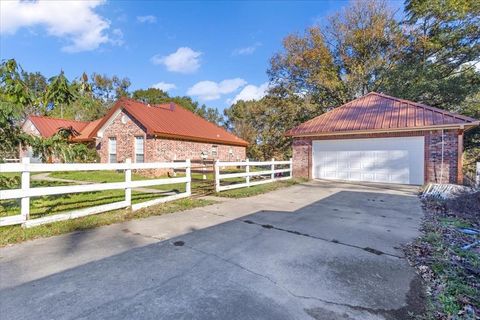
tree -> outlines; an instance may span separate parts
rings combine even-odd
[[[46,93],[48,83],[46,77],[39,72],[27,72],[23,70],[21,72],[21,77],[33,98],[33,104],[25,105],[23,113],[25,117],[32,114],[40,115],[45,113],[44,107],[40,98]]]
[[[79,134],[76,130],[71,127],[66,128],[60,128],[57,133],[50,137],[46,138],[34,136],[29,137],[28,143],[32,148],[33,153],[35,157],[39,157],[44,162],[50,162],[54,158],[62,162],[93,162],[97,160],[98,156],[95,150],[82,143],[72,143],[71,139]]]
[[[462,113],[458,108],[467,97],[480,90],[480,74],[477,69],[480,59],[480,3],[476,1],[434,0],[429,1],[409,0],[406,3],[406,19],[403,23],[408,32],[407,36],[409,45],[405,47],[391,72],[386,76],[383,90],[393,95],[445,109]]]
[[[96,98],[101,100],[106,103],[112,103],[121,97],[129,96],[128,88],[130,87],[131,83],[128,78],[121,78],[115,75],[112,77],[95,73],[93,73],[91,77],[92,81],[92,90],[93,94]]]
[[[306,120],[317,106],[300,97],[290,97],[286,98],[279,93],[269,95],[258,101],[238,101],[229,108],[225,110],[226,122],[226,127],[235,134],[248,142],[247,154],[249,158],[256,159],[267,160],[272,158],[281,159],[288,159],[291,155],[291,138],[288,138],[284,135],[287,130]]]
[[[49,79],[49,81],[46,92],[43,98],[45,107],[46,105],[48,110],[52,114],[63,118],[64,106],[68,106],[77,99],[75,88],[72,86],[62,70],[59,75],[53,77]]]
[[[2,61],[0,68],[0,159],[8,157],[14,157],[20,144],[24,143],[26,137],[21,131],[19,125],[23,115],[25,106],[30,106],[34,104],[34,97],[28,87],[21,75],[21,69],[14,59]]]
[[[170,98],[167,92],[164,91],[156,88],[150,88],[146,89],[141,89],[137,90],[132,93],[132,98],[136,100],[142,101],[142,102],[154,105],[155,104],[159,104],[166,103]]]
[[[337,106],[368,92],[377,90],[381,84],[384,74],[388,72],[392,66],[396,54],[402,47],[405,40],[391,10],[381,1],[356,1],[340,13],[331,16],[324,27],[311,27],[304,35],[288,35],[283,42],[284,51],[273,56],[268,74],[274,87],[281,87],[290,95],[300,95],[313,101],[318,107],[320,113],[333,106]]]

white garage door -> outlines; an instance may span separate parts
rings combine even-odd
[[[355,181],[366,181],[388,183],[410,184],[421,185],[424,181],[424,137],[402,137],[397,138],[353,139],[331,140],[321,140],[313,141],[312,166],[314,178],[325,179]]]

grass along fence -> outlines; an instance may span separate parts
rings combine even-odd
[[[12,163],[0,164],[0,173],[21,173],[21,185],[19,189],[0,190],[0,201],[15,199],[20,199],[20,214],[0,218],[0,226],[22,224],[26,227],[30,227],[48,223],[76,218],[113,210],[130,207],[133,211],[150,206],[191,196],[191,182],[190,161],[179,162],[133,163],[128,158],[125,163],[74,163],[46,164],[30,163],[30,158],[23,158],[21,163]],[[124,189],[124,200],[106,204],[33,219],[30,218],[30,197],[37,197],[110,190],[119,190]],[[70,171],[101,171],[99,170],[124,171],[124,181],[119,182],[99,183],[46,187],[39,187],[31,188],[30,173]],[[180,184],[186,184],[184,192],[153,199],[132,205],[132,188],[139,188],[163,185]],[[186,172],[185,177],[138,180],[132,181],[132,170],[157,169],[177,169],[184,168]]]
[[[216,161],[214,166],[215,172],[215,188],[216,192],[240,188],[248,187],[261,184],[274,182],[274,181],[290,179],[292,178],[292,159],[285,161],[276,161],[273,159],[270,161],[251,161],[247,160],[243,162],[226,162]],[[230,167],[239,167],[242,172],[225,173],[221,173],[221,171]],[[229,184],[222,184],[222,180],[227,183]],[[268,166],[268,170],[264,169]]]

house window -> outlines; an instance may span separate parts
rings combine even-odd
[[[218,146],[216,145],[212,145],[211,153],[212,157],[213,158],[217,157],[218,151],[217,153],[218,149]]]
[[[109,154],[109,163],[117,163],[117,149],[116,138],[114,137],[110,137],[109,140],[108,148]]]
[[[143,163],[144,161],[144,137],[142,136],[139,136],[135,137],[135,162],[139,163]]]

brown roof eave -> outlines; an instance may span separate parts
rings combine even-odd
[[[246,147],[250,144],[249,143],[244,141],[233,142],[233,141],[218,139],[211,139],[193,136],[179,135],[164,133],[158,132],[154,132],[155,137],[161,137],[178,139],[199,142],[214,143],[226,145],[230,145]]]
[[[480,125],[480,121],[473,122],[461,124],[450,124],[431,126],[420,127],[404,128],[396,128],[383,129],[367,130],[345,131],[319,132],[302,133],[296,134],[291,132],[291,130],[287,131],[284,135],[288,137],[300,137],[321,136],[344,135],[367,134],[383,133],[398,132],[426,131],[432,130],[447,129],[465,129],[465,131],[469,130],[475,127]]]

